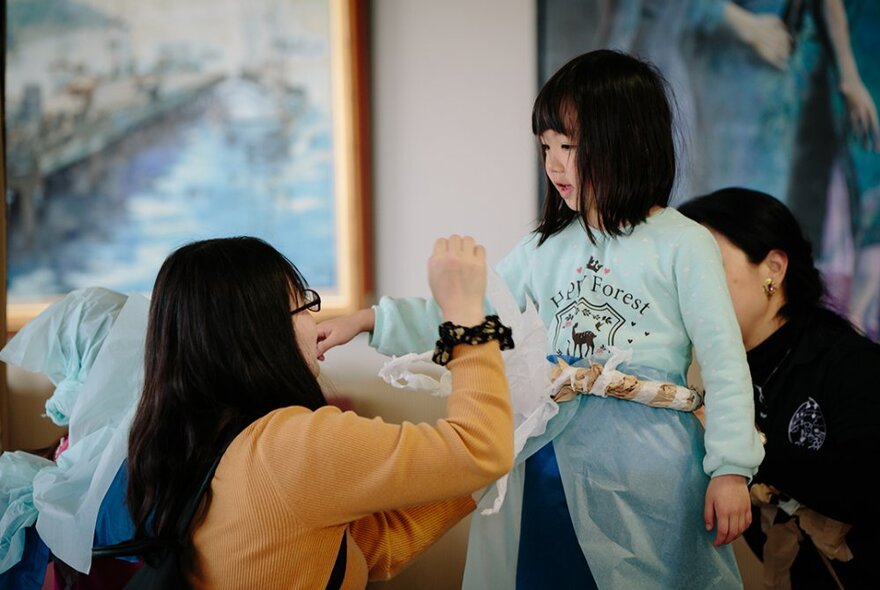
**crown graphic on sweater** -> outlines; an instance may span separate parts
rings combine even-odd
[[[598,272],[603,266],[599,261],[591,256],[586,266],[588,269],[594,272]]]

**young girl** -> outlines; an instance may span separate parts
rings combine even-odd
[[[557,72],[540,91],[533,109],[532,126],[541,146],[548,187],[541,224],[500,263],[498,270],[522,308],[532,298],[548,329],[549,353],[607,361],[612,347],[632,351],[631,361],[618,369],[643,379],[684,384],[693,345],[701,365],[706,394],[706,432],[693,414],[585,394],[563,404],[543,436],[529,440],[510,475],[508,493],[500,514],[473,517],[464,584],[465,588],[709,588],[742,586],[731,548],[722,546],[740,535],[751,521],[747,484],[764,455],[755,428],[750,377],[717,246],[708,231],[666,207],[675,177],[672,117],[663,79],[654,67],[627,55],[602,49],[577,57]],[[365,330],[372,331],[371,344],[386,355],[432,349],[440,317],[434,304],[423,300],[382,298],[378,306],[319,325],[319,354]]]

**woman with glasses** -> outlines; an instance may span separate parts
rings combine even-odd
[[[190,532],[190,546],[182,565],[189,583],[196,588],[326,588],[335,568],[335,587],[364,589],[367,579],[388,579],[476,506],[470,494],[505,474],[512,466],[512,415],[499,347],[506,344],[503,330],[487,329],[482,309],[486,281],[485,252],[470,238],[439,239],[428,265],[433,294],[454,329],[441,336],[438,347],[450,352],[453,385],[448,418],[433,424],[388,424],[328,406],[317,380],[317,328],[311,313],[320,309],[320,297],[283,255],[261,240],[246,237],[201,241],[182,247],[165,260],[154,287],[147,330],[144,391],[130,433],[128,504],[140,537],[172,538],[186,501],[217,454],[223,454]],[[468,333],[467,341],[454,335]]]
[[[878,510],[871,497],[874,466],[880,453],[880,401],[877,384],[880,349],[824,304],[824,285],[813,260],[810,246],[791,212],[781,202],[765,193],[739,188],[727,188],[687,202],[678,210],[711,230],[718,243],[753,382],[757,425],[765,441],[765,457],[752,483],[753,520],[744,536],[764,565],[764,586],[770,588],[877,588],[880,576],[873,560],[880,552],[877,540]]]

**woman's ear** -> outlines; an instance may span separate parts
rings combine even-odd
[[[762,264],[768,272],[770,277],[777,285],[781,285],[784,281],[786,275],[788,263],[788,256],[784,251],[777,249],[773,249],[766,256]]]

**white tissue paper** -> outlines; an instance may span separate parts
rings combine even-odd
[[[52,461],[20,451],[0,453],[0,574],[15,566],[21,559],[24,550],[26,528],[34,523],[37,517],[37,512],[33,505],[32,480],[41,469],[54,465]]]
[[[104,288],[95,287],[73,291],[49,307],[25,325],[0,352],[0,360],[33,372],[45,374],[57,387],[46,403],[46,413],[56,425],[67,425],[84,380],[87,376],[117,316],[128,298],[124,295]]]
[[[448,370],[433,363],[432,358],[433,352],[429,351],[421,354],[411,353],[398,357],[394,356],[383,365],[377,375],[395,388],[423,391],[436,396],[448,396],[451,392],[451,374]]]
[[[543,434],[547,424],[558,412],[558,405],[550,397],[557,389],[550,379],[546,355],[547,331],[533,302],[527,299],[525,311],[521,311],[502,278],[494,270],[489,270],[487,277],[487,299],[503,324],[511,328],[515,348],[502,352],[514,416],[514,451],[518,456],[529,438]],[[411,389],[446,396],[451,393],[451,375],[448,370],[431,363],[432,350],[419,354],[410,354],[388,360],[378,375],[394,387]],[[499,511],[506,495],[507,479],[506,475],[496,483],[497,496],[492,507],[484,510],[482,514],[493,514]]]
[[[127,454],[128,431],[139,399],[143,381],[143,356],[149,301],[141,295],[131,295],[117,317],[78,395],[70,417],[70,445],[56,465],[41,470],[33,480],[34,503],[39,513],[36,526],[40,536],[55,556],[79,572],[88,573],[91,565],[91,553],[97,516],[102,500]]]

